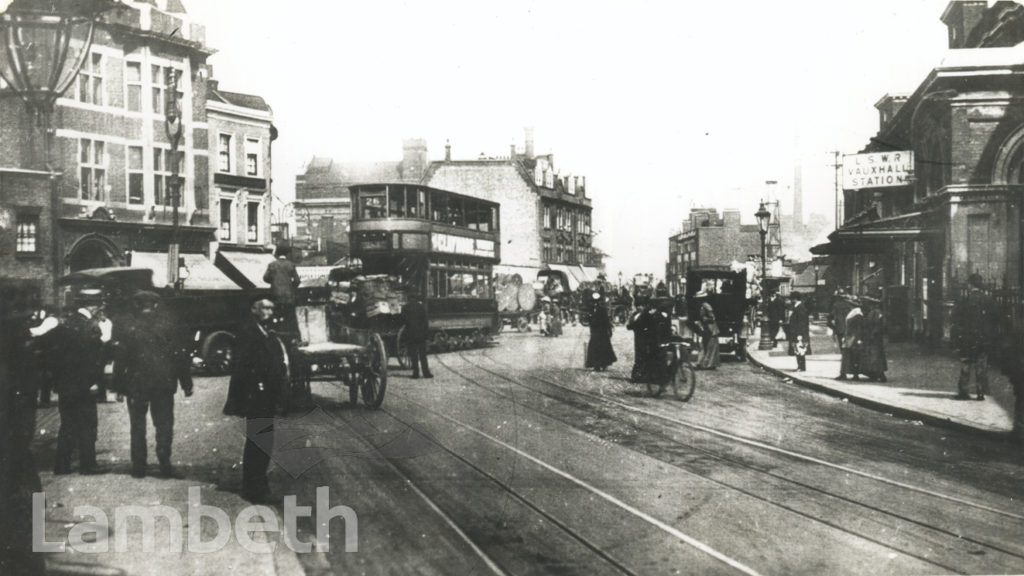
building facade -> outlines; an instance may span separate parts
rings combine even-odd
[[[997,1],[950,1],[941,18],[948,28],[949,54],[909,96],[886,97],[879,101],[880,129],[861,153],[891,154],[908,151],[913,153],[912,176],[881,186],[844,189],[844,223],[812,252],[832,255],[840,276],[857,293],[884,297],[891,337],[917,337],[934,342],[949,338],[950,312],[971,274],[979,274],[990,288],[1019,293],[1024,283],[1021,201],[1024,190],[1024,8],[1019,2]]]
[[[220,90],[217,80],[209,81],[207,105],[209,133],[209,149],[216,153],[211,166],[210,198],[206,208],[217,228],[216,241],[220,250],[254,249],[262,252],[271,244],[270,227],[272,212],[271,179],[271,145],[277,136],[272,110],[261,97]]]
[[[428,185],[501,203],[502,261],[499,270],[518,271],[532,277],[541,269],[561,270],[577,281],[594,280],[602,269],[601,252],[593,247],[592,202],[586,192],[585,176],[561,175],[555,167],[553,155],[535,155],[532,129],[527,129],[523,152],[519,152],[512,146],[508,157],[487,157],[468,160],[452,160],[449,147],[443,160],[430,163],[422,182]]]
[[[665,270],[666,284],[673,295],[683,293],[686,274],[691,267],[714,267],[727,268],[734,262],[744,263],[753,258],[759,263],[761,240],[758,225],[745,225],[741,223],[741,213],[737,210],[724,210],[720,216],[716,208],[696,208],[691,210],[679,233],[669,238],[669,259]],[[769,258],[774,258],[775,254],[768,254]]]
[[[205,43],[205,27],[193,21],[178,1],[123,1],[121,7],[104,14],[96,28],[92,47],[76,80],[54,107],[49,158],[43,156],[43,132],[35,125],[20,100],[5,86],[0,86],[0,143],[4,160],[0,162],[0,217],[13,221],[9,232],[0,236],[0,286],[22,286],[50,302],[57,300],[55,280],[68,272],[86,268],[130,264],[132,253],[167,254],[172,243],[178,244],[182,253],[213,255],[219,222],[210,163],[211,137],[208,110],[210,68],[206,61],[213,52]],[[167,124],[167,110],[180,110],[181,139],[173,151]],[[260,187],[267,193],[270,164],[266,164]]]

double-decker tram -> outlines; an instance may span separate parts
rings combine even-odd
[[[400,277],[403,284],[423,297],[428,317],[431,347],[438,351],[486,344],[501,328],[492,282],[494,265],[500,261],[499,204],[421,185],[400,183],[376,183],[351,186],[352,216],[350,231],[351,254],[362,261],[363,273],[367,275],[390,275]],[[392,345],[401,348],[401,338],[399,334]]]

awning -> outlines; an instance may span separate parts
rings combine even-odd
[[[548,264],[549,268],[553,271],[559,272],[563,274],[568,282],[570,291],[576,291],[579,287],[580,281],[578,277],[579,272],[573,273],[569,266],[558,264]]]
[[[581,266],[582,269],[587,276],[590,281],[597,281],[601,273],[600,269],[593,267]]]
[[[924,215],[921,211],[896,216],[859,222],[841,227],[829,235],[829,242],[811,247],[811,253],[816,255],[835,254],[871,254],[888,252],[893,247],[893,242],[920,240],[930,232],[924,225]]]
[[[266,271],[268,264],[275,259],[270,252],[240,252],[221,250],[217,254],[214,263],[220,270],[241,287],[246,289],[257,288],[269,288],[269,284],[263,281],[263,277]]]
[[[231,280],[208,259],[202,254],[183,253],[179,254],[187,270],[187,275],[184,279],[182,287],[186,290],[241,290],[240,286]],[[154,287],[164,287],[170,284],[167,277],[168,257],[167,253],[133,251],[131,255],[131,268],[153,270],[152,280]]]

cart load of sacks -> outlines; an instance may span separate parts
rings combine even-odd
[[[349,282],[341,282],[332,294],[332,302],[346,307],[350,310],[367,318],[371,318],[380,315],[399,315],[408,301],[407,288],[400,277],[389,275],[356,276]]]

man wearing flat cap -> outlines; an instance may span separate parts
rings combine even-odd
[[[152,292],[140,291],[133,295],[134,316],[130,318],[116,345],[115,387],[126,396],[129,413],[132,477],[141,478],[147,474],[147,412],[152,419],[156,435],[156,451],[161,476],[167,478],[178,477],[171,461],[171,448],[173,437],[174,409],[174,396],[179,385],[187,397],[193,394],[193,385],[190,372],[190,358],[183,346],[181,335],[170,318],[160,311],[160,296]]]

